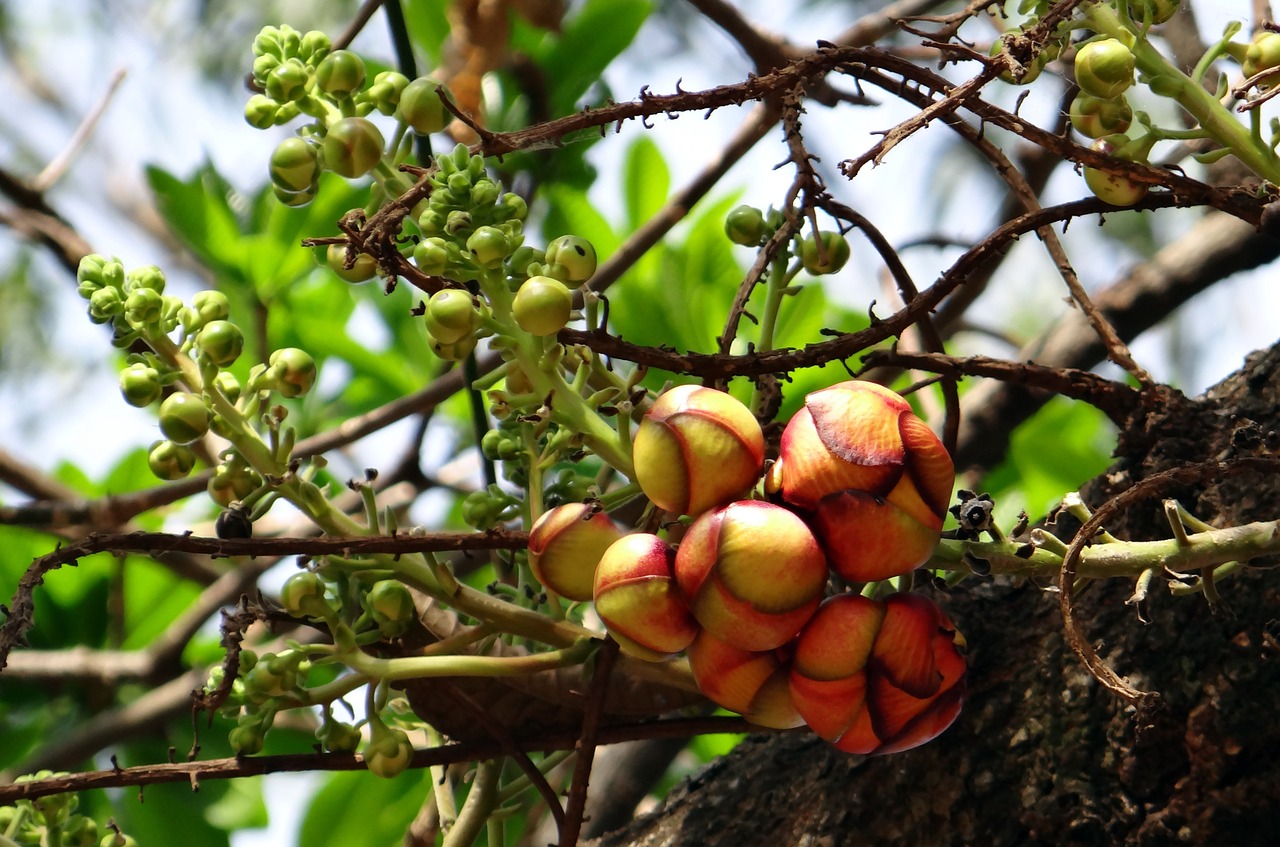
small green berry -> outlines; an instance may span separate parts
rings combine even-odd
[[[413,253],[414,262],[421,272],[429,276],[441,276],[445,274],[449,263],[449,253],[446,242],[442,238],[436,237],[422,239],[415,247]]]
[[[274,150],[270,159],[270,177],[274,185],[285,191],[301,192],[310,190],[320,175],[319,157],[314,145],[299,137],[293,136],[282,141]]]
[[[522,283],[513,301],[512,310],[515,321],[523,330],[537,336],[554,335],[567,324],[571,315],[573,298],[570,290],[559,280],[546,276],[534,276]]]
[[[183,392],[179,392],[170,395],[161,405],[159,415],[159,423],[161,431],[170,441],[180,445],[187,445],[201,438],[208,432],[210,420],[210,412],[203,399],[195,395]]]
[[[821,250],[817,241],[812,237],[806,238],[801,245],[801,260],[806,271],[814,276],[835,273],[845,265],[850,257],[850,247],[843,236],[836,232],[824,231],[819,233],[821,240]]]
[[[757,246],[766,238],[766,227],[763,212],[758,208],[748,205],[739,205],[729,212],[725,221],[725,233],[730,240],[739,245],[752,247]]]
[[[454,344],[473,334],[479,322],[479,317],[472,294],[456,288],[438,290],[428,301],[425,316],[426,327],[433,338],[445,344]]]
[[[481,226],[476,229],[466,241],[466,247],[477,267],[487,269],[498,268],[512,249],[505,233],[500,228],[489,226]]]
[[[1134,80],[1135,57],[1127,46],[1117,39],[1107,38],[1084,45],[1077,53],[1074,64],[1076,80],[1081,89],[1097,97],[1108,99],[1117,97],[1132,85]]]

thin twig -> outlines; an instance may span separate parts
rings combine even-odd
[[[560,847],[573,847],[577,844],[583,821],[583,815],[586,805],[588,787],[596,747],[601,735],[601,722],[610,678],[618,653],[618,644],[611,638],[607,638],[596,655],[587,706],[583,719],[581,735],[575,745],[575,762],[571,785],[560,829]]]

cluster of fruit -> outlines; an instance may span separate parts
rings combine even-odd
[[[806,724],[842,750],[866,754],[892,752],[922,744],[944,730],[958,714],[964,685],[963,641],[942,611],[920,594],[898,593],[879,599],[843,592],[823,601],[831,569],[848,583],[872,583],[907,574],[928,560],[938,541],[954,480],[953,462],[937,437],[898,394],[871,382],[848,381],[810,394],[783,431],[779,456],[763,479],[765,499],[746,499],[764,471],[763,431],[748,409],[727,393],[693,385],[677,386],[660,396],[642,420],[633,444],[637,482],[651,501],[666,512],[693,518],[689,526],[673,525],[666,538],[646,532],[623,534],[604,513],[578,502],[546,511],[530,530],[530,566],[545,586],[572,600],[594,600],[595,610],[625,653],[658,662],[686,650],[698,686],[712,700],[762,726],[785,728]]]

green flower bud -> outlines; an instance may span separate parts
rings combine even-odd
[[[98,824],[93,819],[80,815],[73,817],[63,829],[63,842],[66,847],[95,847],[99,841],[99,831]]]
[[[469,196],[472,185],[472,181],[470,175],[464,172],[449,174],[446,183],[447,187],[455,196]]]
[[[298,348],[283,348],[272,353],[269,359],[268,373],[272,379],[274,389],[284,396],[290,398],[299,397],[307,393],[314,384],[317,374],[315,362],[309,354]]]
[[[444,229],[447,234],[456,236],[464,234],[472,228],[472,218],[469,212],[457,210],[448,213],[446,220]]]
[[[725,232],[728,238],[736,244],[753,247],[759,245],[765,238],[767,232],[763,212],[758,208],[747,205],[739,205],[729,212],[726,218],[725,225]]]
[[[269,54],[265,54],[254,59],[252,66],[252,76],[259,84],[265,86],[265,81],[270,72],[280,65],[283,62],[280,56]]]
[[[332,41],[323,31],[313,30],[308,32],[302,37],[298,50],[298,56],[309,64],[314,65],[326,56],[332,48]]]
[[[1165,23],[1175,15],[1181,6],[1181,0],[1139,0],[1130,10],[1136,22],[1143,23],[1148,20],[1153,25]]]
[[[467,240],[466,245],[474,263],[480,268],[491,269],[499,267],[511,250],[506,234],[500,229],[490,226],[481,226],[476,229]]]
[[[330,244],[326,251],[326,263],[340,278],[347,282],[358,283],[368,281],[376,275],[378,267],[376,259],[367,253],[357,253],[351,267],[347,268],[346,263],[349,253],[348,245],[338,244]]]
[[[299,31],[288,25],[281,25],[277,30],[281,50],[283,57],[287,58],[294,57],[298,55],[301,44],[302,35]]]
[[[403,92],[410,83],[407,77],[400,73],[393,71],[385,71],[376,75],[373,84],[361,95],[361,100],[370,104],[382,114],[391,115],[395,113]]]
[[[284,190],[279,185],[273,185],[273,193],[276,198],[281,204],[291,208],[296,208],[305,206],[311,202],[316,197],[318,186],[313,186],[309,189],[304,191],[296,192]]]
[[[530,277],[530,266],[535,264],[540,265],[546,261],[544,252],[532,246],[522,245],[512,252],[506,262],[508,274],[521,279]],[[537,274],[536,270],[533,275]]]
[[[1123,133],[1129,128],[1133,118],[1133,111],[1123,95],[1113,99],[1103,99],[1095,97],[1082,91],[1074,99],[1070,107],[1070,119],[1074,129],[1091,138],[1098,138],[1105,135]]]
[[[364,756],[368,770],[378,776],[389,779],[399,775],[409,766],[414,748],[405,733],[378,723],[373,725],[373,735]]]
[[[185,478],[195,466],[196,456],[188,447],[165,440],[153,442],[148,454],[148,466],[152,473],[159,479],[170,481]]]
[[[572,308],[572,293],[561,281],[547,276],[534,276],[522,283],[513,301],[512,312],[516,323],[525,331],[537,336],[554,335],[568,323]]]
[[[1117,97],[1133,84],[1134,78],[1135,59],[1129,48],[1117,39],[1109,38],[1089,43],[1080,48],[1075,59],[1075,71],[1076,81],[1083,90],[1097,97],[1108,99]]]
[[[445,344],[453,344],[473,334],[479,322],[479,316],[472,295],[462,289],[450,288],[439,291],[432,295],[428,301],[425,316],[426,327],[433,338]]]
[[[431,236],[444,232],[444,227],[446,220],[445,213],[435,208],[429,207],[418,217],[418,223],[419,227],[425,235]]]
[[[212,500],[224,509],[230,508],[233,503],[242,501],[262,485],[262,479],[257,473],[243,466],[232,466],[224,463],[217,467],[207,486],[207,490]]]
[[[405,634],[413,621],[417,619],[417,612],[412,598],[407,588],[396,579],[380,580],[371,587],[365,600],[365,606],[384,637],[396,638]]]
[[[315,572],[303,571],[290,576],[282,587],[280,597],[281,605],[291,614],[297,617],[308,617],[318,619],[326,618],[332,612],[325,598],[325,583]]]
[[[545,262],[562,265],[566,270],[570,282],[580,283],[586,281],[594,274],[597,264],[595,249],[591,243],[582,237],[566,235],[554,239],[547,247],[545,253]]]
[[[162,295],[153,289],[147,288],[140,288],[129,293],[124,304],[124,316],[130,326],[140,330],[149,325],[158,321],[162,316],[164,304]]]
[[[330,716],[326,716],[325,720],[316,731],[316,736],[325,751],[332,752],[340,752],[351,753],[357,750],[362,739],[361,731],[356,727],[334,720]]]
[[[490,179],[480,179],[470,188],[470,199],[473,207],[486,207],[494,205],[498,201],[500,194],[500,187]]]
[[[256,724],[249,724],[234,727],[229,734],[229,741],[232,747],[238,755],[253,755],[261,752],[264,745],[264,734],[260,726]]]
[[[162,387],[158,371],[154,368],[141,363],[136,363],[129,366],[122,371],[120,377],[120,387],[126,402],[133,406],[141,408],[149,405],[159,399]]]
[[[346,50],[337,50],[326,55],[316,68],[315,75],[316,82],[320,89],[338,99],[349,97],[363,87],[366,75],[364,61],[356,54]]]
[[[225,320],[210,321],[199,332],[196,342],[200,350],[218,367],[228,367],[242,354],[244,343],[244,335],[235,324]]]
[[[214,377],[214,385],[230,403],[235,403],[239,400],[242,391],[242,387],[239,381],[234,374],[228,371],[221,371]]]
[[[512,218],[518,220],[524,220],[527,216],[528,211],[527,202],[520,195],[512,193],[504,193],[501,198],[501,204],[509,209],[509,213]]]
[[[850,257],[850,248],[844,237],[836,232],[824,231],[819,233],[822,243],[821,250],[817,241],[812,237],[806,238],[801,245],[801,258],[805,270],[813,276],[836,273],[845,265]]]
[[[1118,207],[1127,207],[1137,203],[1145,196],[1149,189],[1149,185],[1133,181],[1127,176],[1117,171],[1086,167],[1083,173],[1086,184],[1094,195],[1105,202]],[[1122,160],[1128,160],[1128,156],[1121,156],[1120,152],[1128,140],[1122,135],[1111,135],[1095,140],[1091,146],[1094,151],[1115,155]]]
[[[318,178],[321,170],[317,153],[315,147],[300,137],[294,136],[284,140],[276,147],[271,156],[269,173],[273,184],[286,191],[299,192],[309,190]]]
[[[124,299],[119,289],[114,287],[103,287],[93,292],[89,299],[89,314],[92,320],[98,323],[104,323],[113,317],[122,313],[125,305]]]
[[[110,259],[99,254],[88,254],[80,260],[77,270],[78,293],[87,300],[95,292],[105,287],[120,287],[124,278],[124,269],[118,260]]]
[[[1020,76],[1009,70],[1005,70],[1000,73],[1000,80],[1012,85],[1026,85],[1035,81],[1039,76],[1049,57],[1042,53],[1029,64],[1023,65],[1023,70]],[[1008,44],[1004,37],[993,43],[990,52],[991,57],[995,57],[1008,50]]]
[[[1280,66],[1280,33],[1263,30],[1255,34],[1247,48],[1242,66],[1244,77],[1249,78],[1263,71]],[[1267,90],[1275,84],[1275,79],[1270,79],[1259,86],[1262,90]]]
[[[247,123],[258,129],[266,129],[276,124],[280,108],[278,103],[263,94],[254,94],[246,103],[244,114]]]
[[[204,436],[209,428],[210,412],[203,399],[195,395],[183,392],[179,392],[170,395],[160,406],[159,421],[161,432],[170,440],[179,445],[189,444]]]
[[[413,80],[400,93],[396,116],[420,135],[427,135],[441,131],[447,124],[450,118],[437,91],[440,87],[439,83],[426,77]]]
[[[180,320],[185,331],[189,334],[193,334],[211,321],[224,320],[229,316],[229,301],[224,293],[213,290],[203,290],[196,293],[193,297],[190,306],[182,309],[180,313]]]
[[[155,265],[146,265],[129,271],[126,275],[124,289],[127,293],[142,289],[149,289],[159,293],[164,293],[166,280],[163,271]]]
[[[286,103],[296,100],[305,95],[308,75],[305,65],[298,58],[289,58],[274,68],[267,74],[264,86],[267,96],[278,103]]]
[[[383,137],[375,125],[365,118],[351,117],[338,120],[329,129],[322,144],[325,166],[345,178],[357,178],[371,171],[381,159],[384,145]]]
[[[440,276],[445,273],[449,262],[449,253],[444,240],[438,237],[432,237],[421,240],[415,247],[413,253],[414,262],[423,273],[430,276]]]
[[[444,361],[463,361],[473,352],[476,346],[476,339],[474,335],[467,335],[451,343],[446,343],[429,336],[429,345],[436,356]]]
[[[264,26],[255,37],[252,47],[253,54],[257,56],[270,55],[283,58],[283,54],[280,37],[280,30],[273,26]]]

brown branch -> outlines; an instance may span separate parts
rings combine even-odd
[[[1280,472],[1280,458],[1264,457],[1249,457],[1220,461],[1211,461],[1179,467],[1150,476],[1110,499],[1095,511],[1076,532],[1063,559],[1057,582],[1059,601],[1067,644],[1100,683],[1115,694],[1140,707],[1155,700],[1159,693],[1139,690],[1120,676],[1101,658],[1082,632],[1075,614],[1074,593],[1078,565],[1082,551],[1113,516],[1142,500],[1160,496],[1172,487],[1219,481],[1224,477],[1247,471],[1254,471],[1274,474]]]
[[[863,357],[864,369],[883,366],[897,366],[957,377],[966,376],[980,376],[1039,389],[1089,403],[1102,411],[1118,426],[1123,426],[1142,402],[1139,392],[1123,383],[1108,380],[1091,372],[1072,368],[1051,367],[1030,362],[1014,362],[979,356],[963,358],[937,353],[903,353],[894,348],[871,351]]]
[[[607,638],[595,658],[587,704],[583,719],[581,734],[574,747],[576,756],[570,789],[560,827],[560,847],[573,847],[577,845],[582,826],[588,788],[596,747],[601,736],[601,723],[611,674],[619,652],[618,644],[611,638]]]
[[[269,756],[241,757],[108,769],[0,786],[0,806],[17,801],[77,791],[202,780],[225,779],[284,772],[361,770],[366,767],[362,756],[348,753],[313,753]],[[597,743],[604,745],[641,739],[689,737],[708,734],[735,734],[761,731],[740,717],[711,716],[696,718],[676,718],[614,725],[601,728]],[[414,751],[410,766],[416,769],[484,760],[502,756],[501,742],[487,740],[482,742],[458,743]],[[578,732],[559,731],[517,739],[528,752],[547,752],[573,748],[579,740]]]

